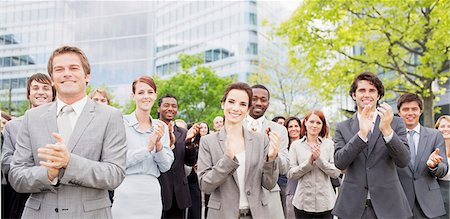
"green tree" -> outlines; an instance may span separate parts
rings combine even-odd
[[[203,60],[202,55],[190,55],[180,54],[179,58],[182,69],[169,79],[165,80],[158,78],[154,79],[157,86],[158,97],[169,93],[177,97],[179,106],[178,117],[189,123],[205,121],[211,124],[215,116],[223,114],[221,109],[220,100],[227,85],[233,82],[230,78],[224,78],[220,77],[209,67],[202,66]],[[153,118],[157,118],[157,99],[151,113]]]
[[[347,90],[354,76],[364,71],[371,71],[380,74],[387,90],[398,93],[411,92],[416,93],[424,99],[424,125],[430,127],[434,121],[434,103],[437,95],[444,93],[444,88],[438,88],[435,84],[443,84],[448,79],[450,40],[449,34],[450,18],[450,1],[429,0],[415,1],[410,0],[398,1],[384,0],[380,1],[324,0],[304,1],[289,19],[280,25],[278,31],[280,35],[288,37],[290,43],[292,62],[297,65],[308,66],[306,75],[311,79],[312,85],[326,87],[321,93],[324,97],[330,98],[339,91]],[[387,97],[394,97],[393,93],[389,93]]]

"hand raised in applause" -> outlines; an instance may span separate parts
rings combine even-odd
[[[71,153],[68,150],[63,138],[57,133],[51,133],[57,142],[54,144],[48,144],[44,147],[38,149],[38,157],[47,160],[45,161],[40,161],[40,164],[48,169],[48,172],[47,172],[49,180],[53,180],[57,177],[59,173],[59,169],[66,168],[69,162]]]
[[[278,133],[272,131],[271,132],[269,128],[266,131],[267,135],[268,133],[269,141],[269,146],[268,157],[268,161],[272,161],[276,159],[281,146],[281,139]]]
[[[187,148],[191,149],[195,147],[196,145],[193,144],[193,140],[198,133],[199,133],[200,129],[200,125],[196,123],[189,129],[186,135],[185,144]]]
[[[373,114],[371,111],[371,106],[372,105],[368,104],[363,109],[359,119],[359,135],[364,138],[367,138],[368,134],[371,130],[374,124],[373,123]]]
[[[391,123],[393,119],[394,116],[392,108],[389,104],[385,103],[382,103],[377,109],[378,109],[378,114],[380,117],[380,122],[379,126],[380,130],[383,134],[383,136],[387,136],[391,135],[393,131],[391,127]]]
[[[315,144],[316,145],[312,145],[311,148],[311,155],[309,160],[311,164],[319,158],[320,154],[320,149],[319,145]]]
[[[155,126],[153,131],[149,138],[149,142],[147,146],[148,151],[153,151],[156,145],[156,152],[158,152],[161,150],[162,150],[163,145],[162,144],[160,141],[162,137],[164,134],[164,126],[161,121],[158,121],[157,125]]]
[[[429,168],[435,168],[443,159],[444,158],[439,155],[439,148],[436,148],[435,151],[432,152],[429,157],[427,161],[427,163],[426,163]]]

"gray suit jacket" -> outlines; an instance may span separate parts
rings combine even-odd
[[[96,103],[89,98],[75,126],[67,145],[71,155],[67,168],[60,171],[59,186],[52,186],[47,176],[47,169],[39,164],[42,159],[37,157],[37,149],[47,144],[56,142],[50,133],[57,132],[56,111],[56,101],[27,111],[22,122],[21,128],[17,139],[16,150],[13,156],[9,176],[10,183],[16,191],[32,193],[26,204],[22,218],[111,218],[110,203],[107,190],[113,190],[121,183],[125,176],[126,154],[126,139],[122,116],[118,110],[111,107]]]
[[[20,127],[23,117],[20,117],[7,122],[3,130],[2,131],[3,138],[4,140],[2,146],[2,170],[4,174],[8,174],[12,157],[15,150],[15,147],[17,135],[20,129]]]
[[[442,134],[437,130],[420,126],[420,131],[419,144],[417,148],[416,160],[414,168],[410,161],[409,166],[402,168],[398,168],[398,172],[402,185],[411,207],[412,209],[416,198],[424,214],[429,218],[434,218],[446,214],[442,197],[439,185],[436,179],[445,176],[448,170],[448,162],[447,160],[445,143]],[[429,169],[426,163],[431,153],[433,153],[436,148],[439,148],[439,155],[445,159],[433,170]]]
[[[367,143],[362,140],[357,134],[359,130],[359,122],[355,113],[353,118],[337,124],[336,131],[334,139],[335,143],[335,155],[334,153],[335,164],[338,169],[345,170],[344,180],[340,188],[334,210],[331,212],[341,218],[361,218],[363,214],[368,193],[369,192],[374,211],[378,218],[406,218],[412,216],[411,210],[401,185],[398,175],[396,167],[406,167],[410,161],[410,153],[406,138],[406,130],[403,121],[398,117],[394,117],[391,126],[394,131],[393,136],[390,142],[386,143],[382,134],[379,129],[380,117],[378,117],[374,126],[373,133]]]
[[[289,143],[287,130],[285,127],[270,120],[265,119],[262,124],[261,133],[265,135],[265,130],[268,128],[280,135],[281,140],[281,144],[277,159],[279,170],[280,175],[286,175],[289,169],[289,162],[288,143]],[[278,184],[270,191],[269,190],[263,189],[267,196],[269,201],[270,214],[269,218],[285,218],[282,204],[280,194],[281,190]],[[247,127],[248,123],[244,126]]]
[[[198,159],[198,165],[199,185],[201,190],[206,193],[211,194],[208,205],[208,218],[238,218],[239,214],[239,193],[238,180],[236,170],[239,165],[237,159],[230,160],[225,154],[225,149],[226,133],[224,127],[218,132],[210,134],[201,138]],[[245,163],[245,188],[251,212],[253,218],[266,218],[270,211],[268,201],[263,192],[262,188],[271,189],[277,184],[278,172],[277,161],[266,162],[269,146],[268,138],[261,134],[257,133],[252,133],[244,129],[245,149],[246,162]]]

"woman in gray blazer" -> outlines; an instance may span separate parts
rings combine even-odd
[[[279,136],[274,132],[267,131],[268,137],[262,134],[250,132],[242,126],[242,122],[251,106],[252,90],[247,83],[236,82],[228,86],[221,101],[221,106],[224,111],[225,125],[219,131],[201,138],[198,159],[199,180],[200,188],[203,192],[211,194],[208,206],[208,218],[264,218],[270,213],[267,204],[267,199],[264,195],[262,187],[269,190],[275,187],[279,173],[276,160],[281,141]]]

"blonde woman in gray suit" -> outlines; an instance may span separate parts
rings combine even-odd
[[[208,206],[208,218],[264,218],[269,214],[268,201],[263,192],[263,187],[269,190],[275,187],[279,173],[276,161],[281,142],[280,138],[276,133],[267,131],[268,137],[263,134],[251,132],[243,128],[242,121],[246,116],[251,105],[252,89],[245,83],[237,82],[228,86],[221,101],[221,106],[224,111],[225,124],[218,132],[202,137],[200,143],[198,162],[200,188],[203,192],[211,194]]]

